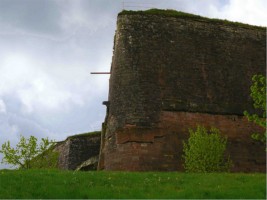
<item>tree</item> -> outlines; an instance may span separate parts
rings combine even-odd
[[[229,171],[232,164],[228,156],[228,160],[224,156],[227,142],[227,138],[221,135],[219,130],[215,128],[211,128],[209,132],[202,126],[198,126],[196,130],[189,129],[190,136],[187,143],[183,142],[184,147],[183,149],[184,153],[183,157],[185,162],[184,166],[187,172],[195,172],[199,173],[212,172],[218,172]]]
[[[251,93],[250,96],[252,97],[253,101],[253,105],[255,109],[259,109],[262,113],[260,117],[258,114],[250,114],[246,111],[245,110],[244,115],[249,119],[247,120],[251,121],[264,128],[265,131],[262,133],[253,133],[252,136],[253,139],[261,141],[265,143],[266,143],[266,77],[262,75],[254,75],[252,78],[252,85],[250,88]]]
[[[0,153],[4,154],[4,156],[2,160],[2,163],[10,164],[14,166],[18,166],[20,168],[24,169],[28,169],[32,168],[33,164],[31,161],[36,157],[41,154],[45,152],[54,145],[54,141],[47,139],[49,138],[42,138],[40,143],[38,144],[37,145],[37,140],[38,139],[33,136],[29,136],[31,137],[27,139],[25,137],[21,135],[19,143],[16,146],[16,148],[11,147],[10,142],[10,141],[5,142],[2,146],[2,148],[0,151]]]

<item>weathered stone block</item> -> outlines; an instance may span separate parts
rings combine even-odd
[[[85,134],[68,137],[65,141],[61,142],[56,146],[55,150],[59,152],[59,160],[58,164],[60,169],[70,170],[74,170],[79,166],[85,170],[86,169],[90,170],[90,167],[82,166],[80,166],[82,163],[93,157],[98,157],[100,149],[100,144],[101,138],[100,131],[99,133],[95,132],[97,133],[89,134]]]

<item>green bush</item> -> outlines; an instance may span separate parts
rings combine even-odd
[[[225,151],[227,142],[227,138],[222,136],[219,130],[215,128],[211,128],[209,132],[202,126],[198,126],[196,131],[189,129],[190,136],[187,143],[183,142],[184,147],[183,149],[184,153],[183,157],[185,162],[184,165],[186,172],[199,172],[201,173],[206,172],[224,172],[230,170],[231,162],[229,158],[225,159]]]
[[[248,120],[253,122],[258,125],[264,128],[264,131],[261,133],[253,133],[252,136],[253,139],[258,140],[265,143],[266,144],[266,96],[266,76],[262,75],[254,75],[252,78],[252,84],[250,88],[251,93],[250,96],[252,97],[253,103],[254,108],[257,109],[262,112],[262,115],[254,114],[249,114],[248,111],[245,111],[244,114],[248,119]]]

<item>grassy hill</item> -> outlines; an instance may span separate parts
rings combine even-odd
[[[250,198],[255,199],[266,199],[266,174],[233,174],[229,173],[207,174],[193,174],[170,172],[109,172],[105,171],[95,172],[81,172],[49,170],[0,170],[0,199],[13,198],[11,199],[20,198],[34,199],[37,198],[69,199],[100,198],[110,199],[125,198],[137,198],[150,199],[154,198],[191,199],[197,198],[198,199],[246,199]]]

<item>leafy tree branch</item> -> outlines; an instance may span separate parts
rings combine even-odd
[[[35,164],[31,161],[39,155],[42,154],[49,149],[54,145],[54,141],[47,139],[49,138],[42,138],[40,143],[38,145],[38,140],[34,136],[30,136],[30,138],[26,139],[25,137],[21,135],[19,143],[17,144],[15,148],[11,147],[10,142],[10,141],[5,142],[2,146],[1,150],[0,151],[4,156],[2,160],[2,163],[10,164],[11,165],[16,166],[22,169],[28,169],[32,168]]]

